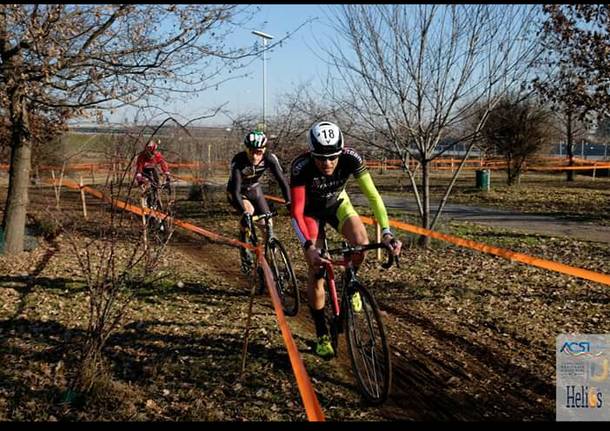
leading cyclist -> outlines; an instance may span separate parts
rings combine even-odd
[[[353,174],[360,188],[367,198],[377,221],[382,227],[383,242],[392,248],[393,254],[399,255],[402,243],[394,237],[390,229],[385,205],[375,186],[364,162],[358,153],[353,149],[344,147],[343,134],[337,125],[327,121],[321,121],[313,125],[309,130],[307,137],[309,151],[295,158],[292,163],[290,183],[292,224],[303,247],[305,258],[308,264],[308,279],[307,290],[310,309],[316,330],[317,340],[315,351],[320,357],[329,358],[335,354],[329,337],[324,312],[325,297],[324,286],[324,279],[319,276],[321,264],[330,262],[319,254],[324,240],[324,227],[327,222],[340,233],[350,245],[365,245],[369,243],[367,231],[350,201],[345,189],[348,178]],[[361,309],[361,300],[357,292],[350,298],[355,310]],[[357,269],[365,256],[354,256],[354,263]]]

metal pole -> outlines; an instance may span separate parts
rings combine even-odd
[[[266,86],[267,88],[266,81],[266,54],[267,40],[273,39],[273,36],[263,33],[259,31],[253,31],[252,33],[259,36],[263,39],[263,104],[262,127],[265,133],[267,132],[266,127],[266,101],[267,97],[266,90],[267,92]]]
[[[266,128],[266,53],[267,39],[263,37],[263,118],[262,116],[263,122],[263,130],[266,134],[267,129]]]

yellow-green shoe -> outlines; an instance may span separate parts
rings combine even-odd
[[[324,335],[319,337],[316,344],[315,351],[317,355],[325,359],[334,356],[334,350],[331,343],[328,335]]]
[[[355,292],[355,293],[351,295],[351,302],[352,308],[354,312],[358,313],[362,311],[362,304],[361,297],[359,293],[360,292]]]

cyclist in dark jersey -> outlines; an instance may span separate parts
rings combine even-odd
[[[290,206],[290,195],[288,183],[284,175],[279,161],[275,154],[266,151],[267,143],[267,138],[263,132],[256,130],[245,135],[244,143],[246,150],[235,155],[232,160],[230,176],[227,186],[227,195],[229,203],[244,217],[266,213],[270,211],[261,186],[259,180],[264,173],[269,170],[279,185],[286,204]],[[241,248],[242,268],[245,272],[252,259],[249,251]],[[244,240],[244,222],[240,229],[240,238]]]
[[[299,156],[292,162],[290,186],[292,206],[291,213],[293,226],[304,249],[305,258],[309,266],[308,283],[308,298],[317,336],[316,353],[323,357],[331,357],[334,353],[329,337],[324,314],[324,279],[317,277],[322,263],[329,262],[320,255],[320,249],[323,245],[325,223],[331,224],[352,245],[364,245],[369,243],[366,229],[352,205],[345,189],[349,177],[353,175],[372,208],[377,222],[381,225],[384,242],[391,246],[395,255],[400,253],[401,243],[392,236],[384,203],[375,186],[363,160],[355,150],[344,147],[343,135],[337,125],[323,121],[313,125],[308,132],[308,142],[310,151]],[[361,301],[357,292],[350,298],[356,310]],[[364,256],[354,258],[356,266],[360,264]]]

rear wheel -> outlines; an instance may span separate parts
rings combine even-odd
[[[157,211],[161,212],[166,215],[159,215],[158,217],[152,214],[147,216],[147,225],[149,233],[154,240],[160,244],[164,244],[168,241],[172,234],[172,218],[170,212],[169,197],[169,193],[160,193],[151,187],[146,199],[148,208]]]
[[[272,238],[269,242],[267,253],[267,259],[270,261],[272,270],[284,313],[288,316],[295,316],[298,312],[300,301],[299,291],[295,275],[287,253],[283,245],[279,240]]]
[[[353,283],[343,302],[347,304],[347,345],[352,364],[352,368],[361,391],[365,399],[372,404],[381,404],[387,399],[391,384],[391,359],[384,326],[380,316],[376,302],[370,292],[358,283]],[[353,293],[359,293],[360,301],[352,300]]]

